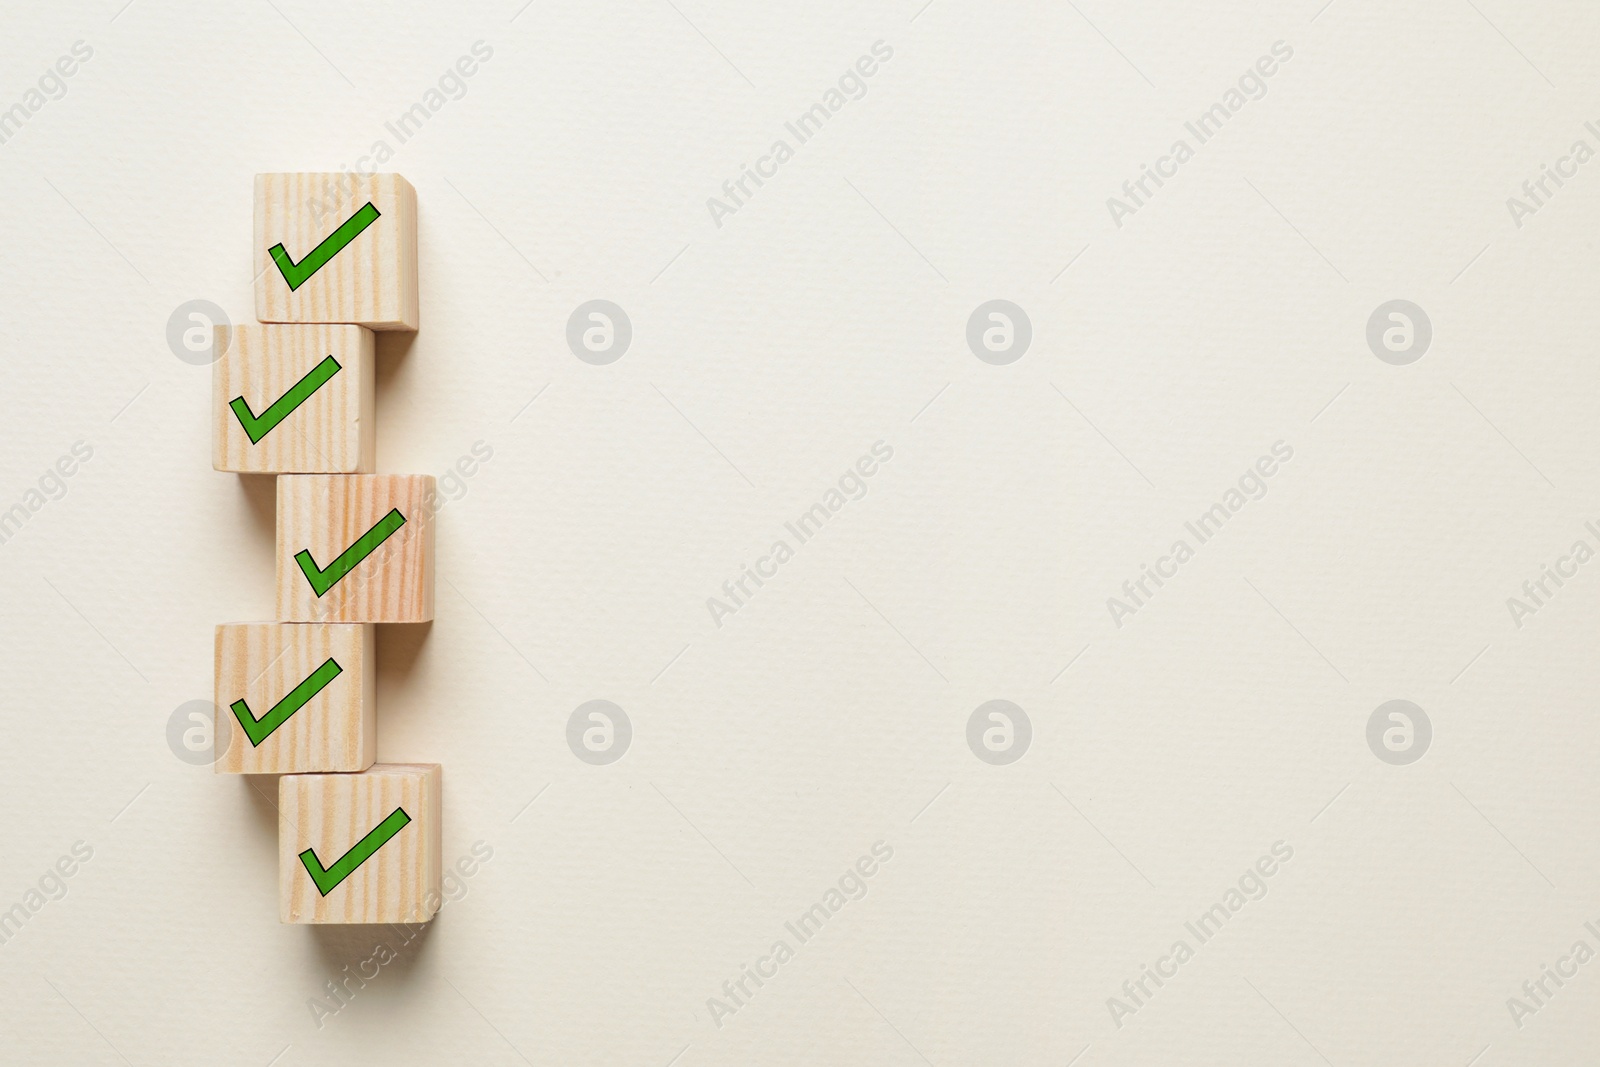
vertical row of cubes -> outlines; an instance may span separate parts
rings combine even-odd
[[[441,905],[441,768],[431,763],[377,763],[376,625],[428,623],[434,614],[434,515],[439,506],[433,476],[376,474],[375,331],[418,329],[417,210],[415,189],[398,175],[258,174],[254,191],[255,324],[216,327],[212,420],[214,469],[276,478],[275,621],[223,624],[215,631],[216,772],[278,775],[279,913],[286,923],[427,922]]]

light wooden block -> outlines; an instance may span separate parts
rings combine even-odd
[[[215,746],[223,754],[212,765],[217,773],[260,774],[363,771],[376,759],[375,627],[359,624],[253,623],[218,625],[215,630]],[[331,674],[313,696],[258,744],[253,744],[232,708],[236,701],[246,701],[245,713],[259,721],[303,685],[314,686]],[[331,660],[338,668],[335,674],[324,665]]]
[[[286,775],[279,780],[280,920],[286,923],[416,923],[430,920],[441,904],[441,768],[439,764],[378,764],[359,774]],[[333,889],[323,896],[300,856],[310,848],[321,867],[330,868],[398,809],[404,810],[410,820]]]
[[[248,473],[365,473],[375,470],[376,434],[374,372],[375,334],[354,325],[215,326],[214,343],[218,357],[213,366],[213,467],[218,470]],[[270,418],[273,406],[309,377],[321,385],[278,423],[253,442],[244,418]],[[243,419],[235,409],[241,397],[248,408]],[[337,369],[327,376],[328,360]]]
[[[376,330],[417,330],[419,322],[417,267],[417,203],[415,189],[399,174],[355,174],[347,173],[276,173],[255,175],[254,259],[256,316],[262,322],[317,323],[354,323]],[[285,255],[297,265],[370,203],[379,216],[294,290],[272,257],[269,249],[281,244]]]
[[[426,622],[434,616],[434,542],[433,517],[439,506],[435,478],[429,475],[281,475],[277,480],[276,550],[277,618],[297,622]],[[387,519],[394,510],[404,519],[381,544],[320,596],[296,556],[309,551],[308,565],[327,571],[339,557]]]

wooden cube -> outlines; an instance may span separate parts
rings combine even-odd
[[[215,326],[214,345],[219,356],[213,366],[213,466],[216,470],[253,473],[363,473],[375,470],[376,435],[374,373],[375,336],[371,331],[352,325]]]
[[[276,552],[276,599],[278,619],[297,622],[425,622],[434,616],[434,546],[433,517],[438,505],[435,477],[422,475],[283,475],[277,479]]]
[[[354,323],[376,330],[417,330],[419,322],[417,267],[417,205],[415,189],[398,174],[275,173],[255,175],[254,259],[256,316],[262,322],[313,323]]]
[[[218,711],[213,741],[221,755],[212,766],[217,773],[260,774],[363,771],[376,760],[375,629],[361,624],[250,623],[218,625],[215,630],[215,703]]]
[[[441,905],[441,768],[439,764],[378,764],[359,774],[286,775],[279,780],[280,920],[286,923],[411,923],[429,921]]]

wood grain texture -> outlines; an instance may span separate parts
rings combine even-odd
[[[213,365],[213,468],[218,470],[248,473],[367,473],[375,470],[376,440],[374,358],[375,334],[356,325],[317,325],[215,326],[214,349],[221,354]],[[229,405],[237,397],[243,397],[258,417],[330,355],[338,361],[340,370],[254,445]]]
[[[287,923],[352,923],[423,922],[432,918],[441,904],[441,768],[439,764],[378,764],[359,774],[286,775],[279,780],[280,839],[279,874],[280,921]],[[320,863],[330,867],[397,808],[403,808],[411,821],[324,898],[298,858],[303,849],[313,848]]]
[[[363,771],[376,759],[375,630],[371,625],[329,624],[246,623],[218,625],[215,630],[215,703],[217,710],[214,744],[223,754],[212,766],[217,773],[256,774]],[[253,746],[229,708],[242,698],[258,720],[331,657],[342,672],[259,745]]]
[[[354,323],[376,330],[417,330],[419,323],[417,268],[417,201],[414,187],[398,174],[355,174],[347,173],[278,173],[255,175],[254,268],[258,273],[255,285],[256,317],[263,322],[322,323]],[[369,201],[380,211],[377,219],[295,291],[290,288],[268,252],[280,242],[291,260],[299,262]]]
[[[276,553],[276,603],[278,619],[297,622],[426,622],[434,616],[434,514],[439,507],[435,479],[432,475],[282,475],[277,480]],[[295,554],[308,548],[316,565],[324,568],[377,524],[392,509],[398,509],[407,522],[319,599],[295,560]]]

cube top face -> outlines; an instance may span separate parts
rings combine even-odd
[[[216,326],[213,344],[220,355],[213,364],[213,467],[218,470],[252,473],[365,473],[375,469],[376,435],[374,369],[375,335],[358,325],[319,325]]]
[[[276,617],[295,622],[425,622],[434,618],[434,545],[433,516],[438,506],[435,477],[426,475],[284,475],[277,479],[276,552]]]
[[[280,920],[286,923],[358,923],[425,922],[435,914],[441,902],[441,769],[439,764],[377,764],[359,774],[286,775],[279,780],[279,884]]]
[[[417,270],[417,202],[414,188],[398,174],[356,174],[346,173],[263,173],[255,176],[254,269],[258,272],[255,287],[256,317],[267,323],[354,323],[376,330],[417,330],[419,322]]]
[[[218,711],[213,740],[219,754],[212,767],[217,773],[262,774],[363,771],[372,765],[376,757],[375,628],[357,624],[220,624],[215,631],[215,703]]]

